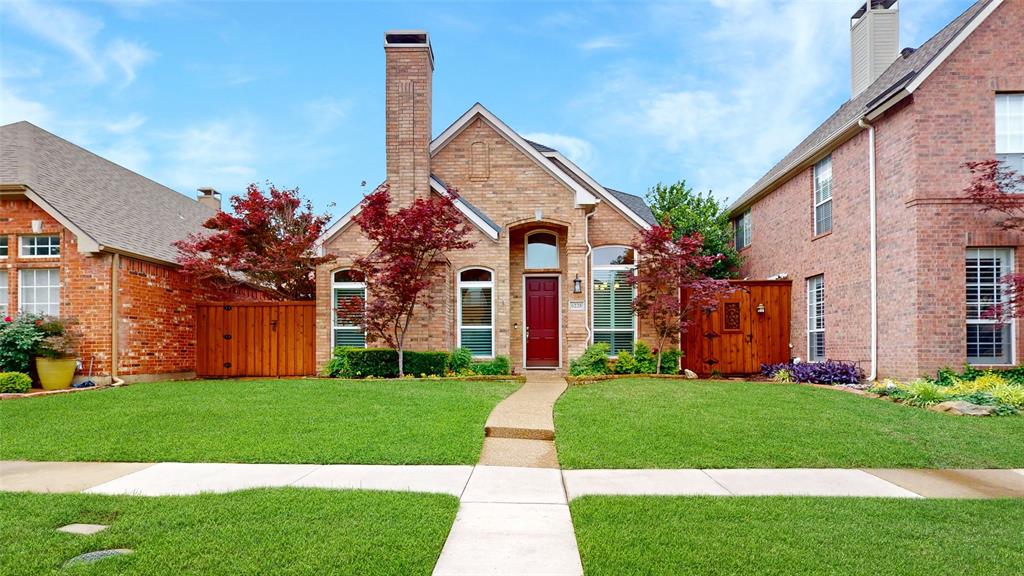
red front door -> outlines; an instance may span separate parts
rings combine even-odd
[[[557,367],[559,362],[558,277],[526,277],[526,367]]]

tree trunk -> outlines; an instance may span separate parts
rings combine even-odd
[[[404,378],[404,345],[401,343],[399,343],[398,350],[398,364],[399,378]]]

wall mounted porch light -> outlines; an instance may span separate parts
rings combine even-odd
[[[582,293],[582,282],[577,272],[573,284],[573,293],[578,294]]]
[[[764,314],[766,310],[765,305],[762,303],[757,306],[756,310],[758,314]]]

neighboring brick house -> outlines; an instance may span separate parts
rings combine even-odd
[[[470,348],[479,359],[507,354],[517,368],[564,368],[593,341],[611,343],[614,352],[631,349],[635,340],[644,336],[631,310],[633,290],[624,280],[636,255],[631,247],[639,229],[653,225],[653,215],[641,198],[603,187],[556,150],[526,140],[478,103],[432,140],[431,107],[433,53],[426,33],[419,30],[385,33],[387,179],[396,205],[453,187],[461,194],[457,206],[470,223],[475,248],[449,254],[430,295],[435,310],[415,317],[407,348],[447,350],[459,345]],[[373,286],[367,287],[346,268],[371,247],[351,219],[358,205],[326,231],[322,248],[339,259],[317,270],[317,365],[325,364],[335,345],[365,346],[367,337],[355,326],[340,325],[334,308],[339,299],[358,295],[372,298]]]
[[[109,384],[112,375],[128,381],[189,377],[195,376],[195,303],[204,296],[191,280],[179,272],[173,242],[197,230],[220,206],[219,194],[205,189],[198,202],[100,157],[25,121],[0,127],[0,318],[21,311],[77,318],[84,336],[77,354],[83,365],[76,379],[86,378],[91,362],[95,381]],[[246,288],[238,296],[258,296]]]
[[[729,208],[736,223],[736,242],[745,260],[742,274],[753,279],[785,275],[793,280],[792,355],[813,361],[826,358],[859,361],[871,375],[905,377],[932,374],[940,367],[1014,365],[1020,360],[1019,323],[998,324],[981,313],[1003,295],[999,277],[1020,268],[1020,234],[996,230],[996,216],[983,213],[962,192],[970,179],[963,162],[997,157],[1020,170],[1024,160],[1024,0],[980,0],[916,50],[898,50],[898,6],[894,0],[871,0],[854,13],[851,26],[853,96]]]

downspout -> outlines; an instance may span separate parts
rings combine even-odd
[[[875,140],[875,127],[862,117],[857,124],[868,131],[869,186],[870,256],[870,296],[871,348],[870,352],[871,360],[871,369],[867,381],[873,381],[877,379],[878,345],[877,341],[878,335],[877,294],[877,250],[876,227],[876,163]]]
[[[590,291],[593,285],[588,276],[592,271],[592,263],[591,261],[593,248],[590,242],[589,235],[589,222],[596,212],[596,205],[585,217],[585,239],[587,250],[585,258],[586,266],[584,296],[587,315],[585,326],[588,334],[587,341],[588,347],[593,341],[593,335],[591,326],[592,322],[592,314],[590,298]]]
[[[112,253],[111,270],[111,365],[110,371],[112,384],[116,385],[123,383],[118,377],[119,349],[118,334],[119,336],[119,303],[118,299],[119,289],[118,283],[119,279],[120,259],[120,254],[116,253]]]

